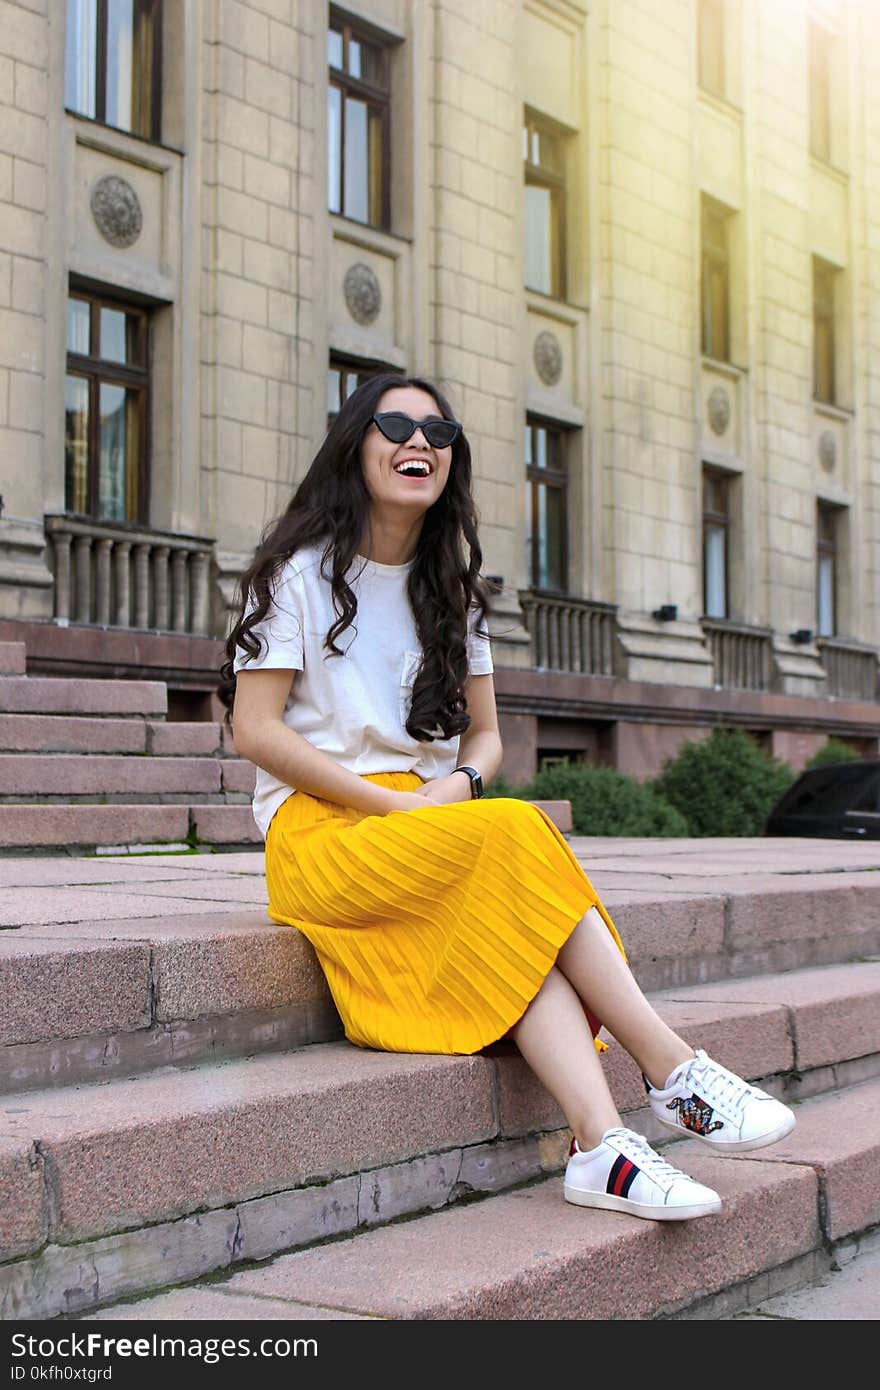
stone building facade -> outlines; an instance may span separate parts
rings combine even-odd
[[[387,366],[437,379],[464,421],[474,450],[485,567],[498,586],[493,625],[509,778],[554,758],[597,760],[645,776],[681,744],[718,726],[746,728],[798,767],[831,733],[877,753],[880,604],[880,7],[867,0],[347,0],[0,0],[0,638],[24,637],[31,672],[136,675],[168,679],[176,717],[206,717],[235,580],[266,522],[284,506],[342,396],[367,373]]]

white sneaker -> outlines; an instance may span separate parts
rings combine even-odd
[[[670,1075],[665,1090],[655,1089],[645,1080],[650,1107],[659,1121],[679,1134],[694,1136],[720,1151],[739,1152],[759,1148],[772,1143],[788,1134],[795,1126],[795,1116],[787,1106],[718,1064],[698,1048],[695,1058],[678,1066]]]
[[[653,1150],[644,1137],[626,1128],[620,1127],[607,1130],[597,1148],[582,1152],[574,1140],[563,1183],[565,1200],[580,1206],[619,1210],[641,1218],[656,1220],[685,1220],[716,1212],[720,1209],[721,1200],[717,1193],[676,1169]]]

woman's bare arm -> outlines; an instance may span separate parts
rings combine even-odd
[[[267,669],[238,672],[233,713],[233,736],[237,752],[284,783],[326,800],[370,814],[383,815],[395,810],[410,810],[424,807],[424,798],[416,793],[392,792],[341,767],[327,754],[316,748],[283,722],[283,714],[295,672],[289,669]],[[455,780],[465,780],[460,773]]]
[[[498,724],[493,675],[487,674],[469,677],[465,688],[471,724],[460,740],[458,763],[474,767],[481,775],[485,786],[496,776],[501,764],[503,751]],[[420,794],[430,799],[444,804],[469,800],[471,795],[469,779],[460,772],[426,783]]]

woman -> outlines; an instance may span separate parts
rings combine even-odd
[[[671,1130],[696,1136],[721,1151],[754,1149],[784,1136],[794,1126],[792,1111],[690,1047],[658,1018],[631,975],[612,922],[560,833],[540,809],[515,799],[482,799],[482,787],[497,774],[503,757],[496,713],[468,443],[447,401],[432,384],[389,374],[368,380],[349,397],[285,513],[266,533],[241,581],[241,613],[229,635],[220,693],[232,715],[236,749],[258,767],[253,813],[265,837],[270,916],[303,932],[313,944],[351,1042],[387,1051],[470,1054],[507,1035],[560,1105],[574,1134],[563,1196],[577,1205],[612,1208],[651,1219],[687,1219],[719,1210],[719,1195],[671,1166],[619,1118],[597,1056],[599,1019],[641,1066],[652,1112]]]

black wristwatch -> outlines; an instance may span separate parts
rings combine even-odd
[[[480,774],[475,768],[465,765],[459,765],[452,771],[457,772],[463,772],[469,777],[471,785],[471,799],[481,798],[484,794],[482,779]]]

